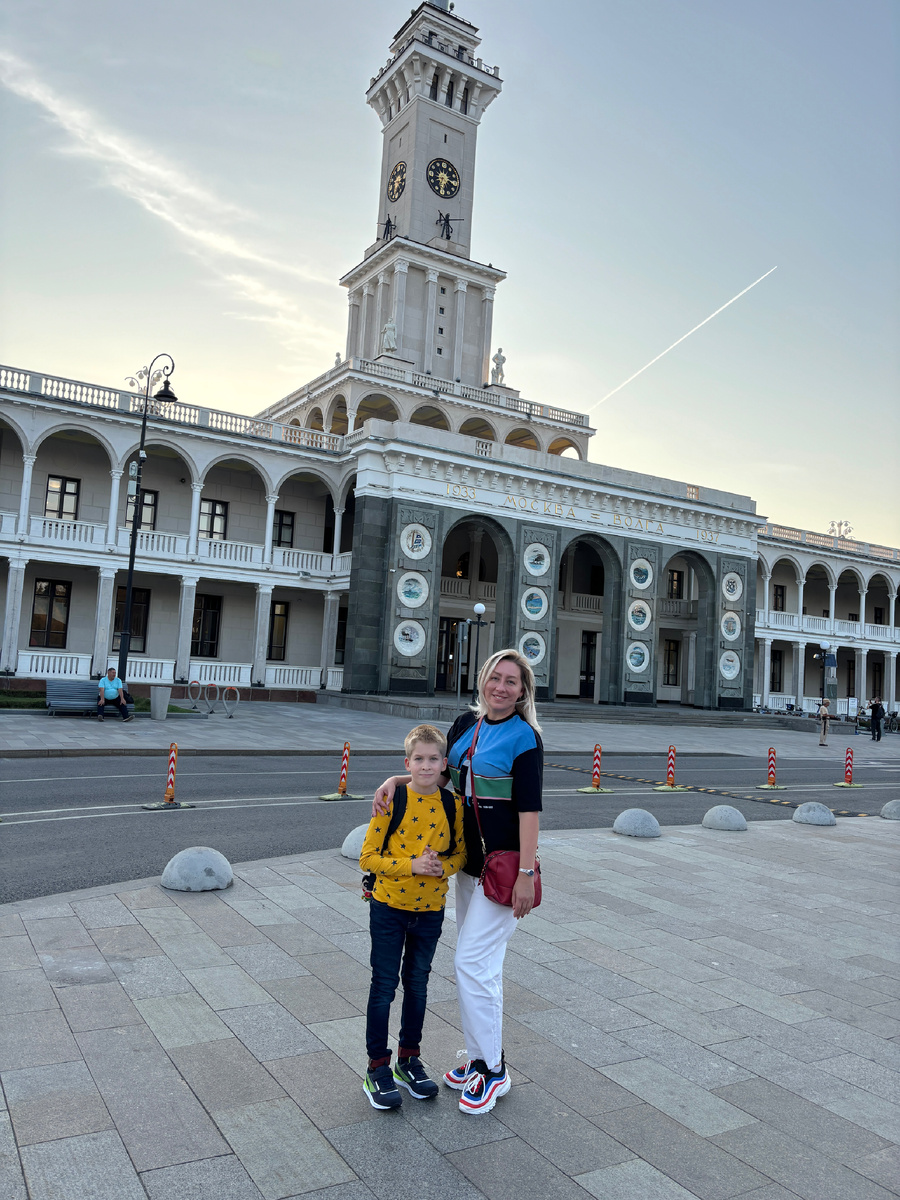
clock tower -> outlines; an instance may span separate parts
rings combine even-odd
[[[450,0],[424,0],[394,36],[386,64],[371,81],[366,99],[382,121],[383,147],[376,239],[368,248],[363,261],[341,280],[350,293],[347,356],[371,360],[385,355],[427,375],[481,388],[488,381],[494,289],[506,274],[470,258],[477,130],[483,113],[502,88],[499,71],[476,56],[480,42],[475,27],[455,14]]]

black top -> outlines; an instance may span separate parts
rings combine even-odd
[[[542,810],[543,747],[540,735],[515,712],[501,721],[484,720],[479,733],[474,757],[475,791],[487,851],[519,849],[519,812]],[[464,801],[464,834],[466,846],[466,861],[463,871],[478,878],[484,865],[477,818],[467,793],[468,752],[478,719],[474,713],[468,711],[455,721],[448,734],[448,764],[453,781]]]

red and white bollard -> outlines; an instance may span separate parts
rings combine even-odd
[[[338,790],[334,793],[325,794],[320,796],[321,800],[333,801],[342,800],[361,800],[365,797],[351,794],[347,792],[350,750],[350,743],[345,741],[343,749]]]
[[[175,742],[170,745],[167,779],[164,797],[165,802],[170,803],[174,803],[175,787],[175,781],[178,747]]]
[[[848,747],[845,754],[845,769],[844,780],[833,785],[842,788],[860,788],[864,786],[853,782],[853,752],[852,748]]]
[[[768,751],[768,760],[767,783],[763,785],[759,785],[761,789],[772,790],[786,790],[783,786],[777,784],[776,779],[776,753],[775,749],[770,747]]]
[[[687,788],[675,785],[675,771],[676,749],[675,745],[670,745],[668,749],[667,766],[667,776],[666,783],[657,786],[653,789],[656,791],[688,790]]]
[[[591,786],[577,789],[581,793],[589,793],[594,794],[611,792],[613,790],[601,786],[601,761],[602,749],[600,744],[595,744],[593,757],[592,772],[592,781]]]

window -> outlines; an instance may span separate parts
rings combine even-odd
[[[884,608],[876,606],[873,609],[873,623],[876,625],[885,625],[885,619]]]
[[[469,96],[469,91],[468,87],[464,87],[460,106],[460,110],[463,114],[467,114],[468,110]]]
[[[155,530],[158,505],[158,492],[141,489],[141,509],[138,529]],[[134,497],[128,495],[126,505],[126,525],[129,529],[132,523],[134,510]]]
[[[210,540],[225,540],[227,532],[228,503],[223,501],[205,499],[201,500],[200,511],[199,536]]]
[[[825,607],[822,611],[822,616],[827,619],[830,615],[830,610],[826,608]]]
[[[132,608],[130,652],[137,653],[145,653],[150,596],[150,589],[132,588]],[[124,620],[126,586],[119,586],[117,590],[112,645],[112,650],[119,651],[122,631]]]
[[[438,347],[437,350],[437,354],[442,356],[443,352],[442,348]]]
[[[684,599],[684,571],[669,569],[667,575],[667,598],[671,600],[680,600]]]
[[[689,500],[699,500],[699,487],[695,485],[686,485],[686,498]]]
[[[664,644],[663,667],[663,686],[675,687],[679,685],[679,675],[680,641],[676,639],[666,639]]]
[[[270,660],[283,662],[285,658],[286,641],[289,609],[289,603],[282,601],[272,601],[270,611],[269,632],[268,637],[267,658]]]
[[[443,335],[444,331],[444,327],[438,327],[438,333],[439,335]]]
[[[294,531],[294,513],[276,509],[273,530],[273,538],[272,543],[274,547],[292,548]]]
[[[335,649],[335,665],[340,666],[344,665],[345,661],[345,655],[347,626],[348,608],[339,608],[336,636]]]
[[[855,659],[850,659],[847,664],[847,697],[856,697],[855,667]]]
[[[771,652],[770,673],[770,691],[776,693],[781,693],[783,690],[783,650],[773,648]]]
[[[445,308],[441,306],[440,308],[439,306],[439,314],[444,316],[445,312]],[[443,293],[444,289],[442,289]]]
[[[446,144],[448,141],[448,136],[445,132],[444,137],[444,143]]]
[[[44,517],[49,518],[75,521],[78,517],[78,513],[80,486],[80,480],[54,476],[48,476]]]
[[[442,286],[440,288],[440,294],[444,295],[445,293],[446,295],[446,287]],[[443,312],[443,308],[441,311]]]
[[[847,618],[847,620],[851,622],[859,622],[859,613],[849,612]]]
[[[192,627],[191,656],[206,658],[218,658],[219,636],[221,617],[222,597],[202,594],[196,594]]]
[[[452,108],[455,91],[455,86],[453,81],[451,80],[448,84],[444,102],[446,106]]]
[[[785,612],[786,596],[786,585],[775,584],[773,587],[773,611],[780,612]]]
[[[35,583],[34,597],[29,646],[62,649],[66,648],[71,589],[71,582],[37,579]]]
[[[439,76],[437,72],[435,72],[431,81],[429,97],[432,100],[436,101],[438,97],[439,80]]]

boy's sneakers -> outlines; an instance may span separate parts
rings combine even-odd
[[[456,1090],[463,1091],[467,1080],[473,1069],[473,1060],[468,1060],[461,1065],[446,1072],[443,1077],[443,1081],[445,1085]],[[465,1056],[465,1050],[458,1052],[457,1057],[461,1058]]]
[[[374,1069],[367,1070],[364,1080],[364,1092],[373,1108],[381,1110],[387,1110],[400,1107],[402,1103],[402,1097],[397,1087],[389,1064],[384,1064]]]
[[[483,1060],[474,1060],[471,1066],[471,1072],[462,1091],[459,1103],[460,1110],[464,1113],[475,1115],[490,1112],[498,1099],[508,1093],[511,1087],[511,1081],[503,1059],[497,1071],[491,1071]]]
[[[425,1071],[419,1058],[414,1056],[404,1059],[398,1059],[393,1071],[393,1077],[396,1083],[407,1089],[412,1096],[419,1100],[433,1099],[438,1093],[438,1085],[430,1079]]]

